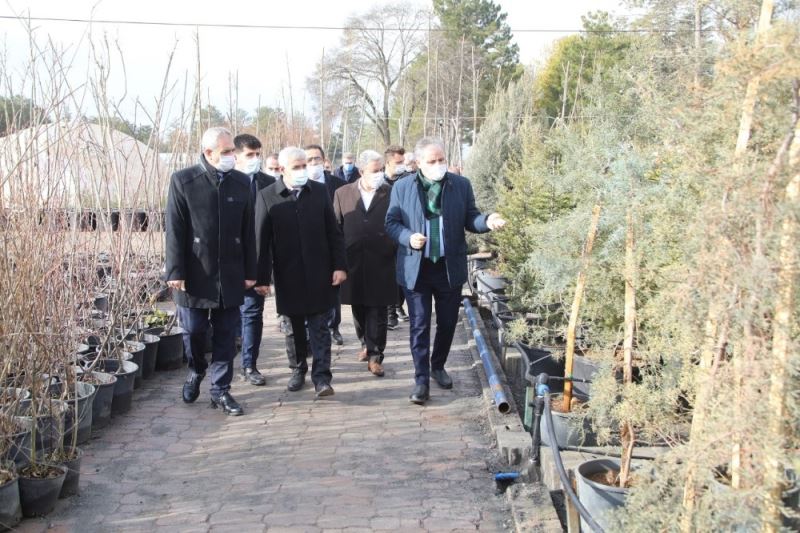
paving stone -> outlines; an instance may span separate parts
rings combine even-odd
[[[185,371],[158,372],[134,393],[134,407],[128,415],[115,417],[109,427],[95,432],[84,448],[80,497],[61,501],[47,520],[24,520],[18,532],[63,531],[97,532],[114,531],[248,532],[393,531],[503,531],[510,515],[504,499],[496,495],[487,465],[499,457],[486,428],[479,381],[467,347],[466,333],[459,327],[447,366],[456,384],[451,392],[433,386],[431,403],[421,408],[409,403],[407,397],[413,385],[413,365],[408,352],[408,323],[389,333],[385,360],[386,376],[376,380],[355,357],[359,348],[347,305],[343,309],[342,331],[347,345],[332,350],[335,395],[329,400],[315,401],[311,385],[291,394],[285,388],[289,375],[284,350],[284,337],[277,332],[271,298],[267,306],[259,368],[267,379],[267,386],[255,387],[235,378],[232,393],[245,407],[244,417],[228,417],[209,407],[207,382],[196,404],[186,405],[179,398]]]

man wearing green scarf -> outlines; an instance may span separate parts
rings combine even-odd
[[[444,368],[457,324],[460,303],[461,289],[467,278],[466,247],[465,230],[475,233],[483,233],[504,227],[505,221],[496,213],[489,215],[481,214],[476,206],[471,184],[465,177],[447,171],[444,145],[440,139],[425,138],[416,143],[415,154],[420,166],[417,174],[400,180],[394,185],[386,218],[386,231],[399,245],[397,253],[397,280],[405,292],[410,318],[410,345],[415,367],[415,386],[410,397],[411,403],[424,404],[429,398],[429,382],[431,376],[444,389],[452,388],[453,381]],[[431,316],[435,304],[436,314],[436,333],[431,352],[430,337]]]

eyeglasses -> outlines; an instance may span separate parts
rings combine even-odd
[[[323,158],[319,156],[316,156],[312,157],[308,157],[307,160],[308,163],[321,163],[323,160]]]

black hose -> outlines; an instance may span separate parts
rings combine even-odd
[[[553,452],[554,461],[564,490],[576,508],[581,517],[593,532],[597,533],[605,533],[602,528],[592,517],[580,501],[578,497],[573,490],[563,463],[557,446],[551,448]],[[551,443],[557,443],[550,404],[550,395],[548,391],[544,396],[545,400],[545,415],[548,421],[548,434]]]

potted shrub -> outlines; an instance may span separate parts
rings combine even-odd
[[[159,341],[157,351],[156,370],[173,370],[181,368],[184,362],[183,341],[184,330],[175,325],[177,316],[173,313],[169,313],[159,310],[154,310],[153,314],[147,317],[146,321],[148,328],[145,332],[159,337]]]
[[[0,460],[0,530],[11,529],[19,523],[22,517],[22,511],[19,492],[19,487],[18,476],[16,470],[16,466],[13,461]],[[0,442],[0,447],[5,446]]]

